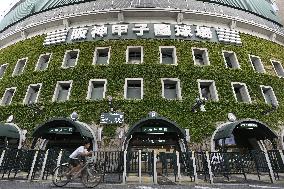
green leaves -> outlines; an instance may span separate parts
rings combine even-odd
[[[113,40],[67,44],[45,47],[43,45],[44,36],[35,37],[13,45],[0,51],[0,64],[9,63],[8,69],[0,83],[0,96],[9,87],[17,87],[16,93],[13,98],[12,105],[0,108],[0,120],[5,121],[9,115],[13,114],[18,124],[22,127],[32,131],[36,125],[53,117],[67,117],[74,111],[79,112],[80,120],[89,123],[94,122],[99,123],[100,114],[109,110],[107,100],[97,101],[86,100],[89,79],[107,79],[107,89],[106,96],[111,95],[114,99],[114,108],[124,112],[126,122],[131,126],[142,118],[147,116],[148,112],[155,111],[173,121],[184,128],[189,128],[193,140],[198,141],[210,136],[215,129],[216,122],[223,122],[227,120],[227,113],[232,112],[236,115],[238,119],[245,118],[259,119],[274,128],[284,121],[284,81],[276,76],[271,67],[270,59],[275,59],[284,63],[284,47],[266,40],[251,36],[242,34],[243,45],[239,46],[205,42],[166,40]],[[191,108],[199,94],[198,89],[197,79],[215,80],[219,98],[219,102],[206,102],[206,112],[191,112]],[[26,106],[22,105],[28,86],[37,83],[43,83],[39,101],[45,107],[43,114],[36,114]],[[123,100],[125,78],[144,78],[144,95],[143,100]],[[178,101],[172,100],[166,100],[162,98],[162,89],[161,78],[179,78],[181,82],[182,94],[182,100]],[[70,100],[64,103],[51,103],[57,81],[66,81],[73,80]],[[264,101],[259,85],[267,85],[273,88],[280,105],[276,112],[272,112],[269,116],[260,113],[270,108]],[[235,102],[230,82],[239,82],[246,83],[253,103],[249,104]],[[159,46],[176,46],[178,66],[164,65],[159,64]],[[126,64],[126,46],[137,46],[143,46],[144,54],[144,63],[139,65]],[[95,47],[102,47],[111,46],[110,64],[106,66],[92,65]],[[192,47],[208,48],[210,65],[202,67],[193,65]],[[75,68],[63,69],[61,67],[65,52],[65,50],[80,49],[79,62]],[[222,50],[234,51],[242,69],[231,69],[225,68],[222,54]],[[253,71],[248,54],[260,56],[268,74],[259,74]],[[52,57],[47,70],[39,72],[34,71],[39,55],[52,52]],[[18,60],[28,56],[28,62],[23,74],[15,77],[10,77]],[[108,136],[114,136],[116,126],[109,126],[103,133]]]

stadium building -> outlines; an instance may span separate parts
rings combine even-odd
[[[28,131],[28,138],[33,138],[32,148],[76,148],[84,138],[92,138],[94,150],[121,150],[125,149],[134,150],[138,149],[147,150],[157,149],[161,152],[184,151],[191,149],[210,149],[215,150],[225,147],[235,150],[249,150],[281,147],[283,142],[284,102],[284,33],[283,22],[277,2],[264,0],[253,1],[245,0],[106,0],[22,0],[13,7],[0,23],[0,92],[1,98],[0,117],[3,123],[0,128],[2,145],[17,145],[23,141],[24,130]]]

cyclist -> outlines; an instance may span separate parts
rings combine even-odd
[[[68,179],[72,179],[71,178],[73,174],[73,173],[78,172],[81,168],[80,158],[81,159],[87,156],[91,156],[93,152],[92,151],[88,152],[88,150],[91,144],[90,141],[86,140],[85,140],[83,144],[83,146],[78,147],[69,157],[69,163],[72,167],[70,171],[66,175]]]

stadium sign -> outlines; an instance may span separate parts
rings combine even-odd
[[[112,112],[108,113],[102,113],[100,119],[100,124],[120,124],[124,123],[124,113],[122,112]]]
[[[242,44],[239,32],[235,30],[226,29],[209,27],[205,26],[186,25],[182,24],[180,25],[174,24],[115,24],[111,25],[98,25],[92,26],[58,30],[48,33],[44,41],[44,45],[50,45],[64,43],[70,43],[84,41],[104,40],[113,39],[151,39],[155,38],[162,39],[176,39],[191,40],[200,41],[221,42],[233,44],[240,45]]]

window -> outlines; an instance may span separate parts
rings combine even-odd
[[[160,63],[163,64],[175,65],[177,64],[176,49],[175,47],[171,46],[162,46],[164,47],[159,47],[160,51]]]
[[[131,47],[127,47],[126,58],[126,62],[132,64],[139,64],[143,62],[143,47],[129,46]]]
[[[16,91],[16,88],[14,87],[12,88],[10,88],[6,89],[6,90],[2,98],[1,105],[10,105],[12,101],[12,99]]]
[[[250,61],[252,65],[254,70],[257,72],[261,73],[265,73],[265,71],[262,63],[260,58],[256,56],[252,55],[250,55]]]
[[[141,78],[127,78],[125,79],[124,94],[124,98],[127,99],[142,99],[143,97],[143,79]]]
[[[227,68],[231,68],[236,69],[240,68],[240,66],[237,59],[236,54],[234,52],[224,51],[223,52],[223,56],[225,61],[225,65]]]
[[[261,88],[262,94],[264,98],[266,103],[270,105],[278,106],[278,102],[273,90],[272,87],[268,86],[261,86]]]
[[[210,65],[208,54],[208,53],[207,49],[196,48],[192,48],[192,52],[195,66],[196,65],[202,66],[206,65]]]
[[[37,65],[35,69],[37,71],[41,71],[47,69],[51,56],[51,54],[43,54],[41,55],[40,55]]]
[[[79,50],[73,50],[69,51],[66,51],[64,58],[64,60],[62,66],[64,68],[75,67],[77,63],[79,55]]]
[[[0,71],[0,79],[3,78],[3,77],[8,66],[8,64],[3,64],[2,66],[1,64]]]
[[[56,88],[54,93],[53,100],[51,101],[63,102],[67,100],[69,100],[70,93],[72,85],[72,81],[61,81],[57,82]]]
[[[103,100],[101,99],[105,98],[106,88],[107,80],[103,79],[93,79],[89,81],[89,86],[88,90],[87,99],[94,100]]]
[[[23,103],[26,104],[30,104],[37,103],[40,91],[42,84],[40,83],[38,84],[33,84],[29,85],[29,86],[26,93],[25,98]]]
[[[94,56],[94,60],[93,64],[104,65],[109,64],[110,54],[110,47],[97,47],[95,50]]]
[[[235,98],[237,102],[244,102],[251,103],[251,99],[246,85],[242,83],[234,82],[232,83],[231,83],[233,90]]]
[[[162,79],[162,97],[170,100],[174,100],[175,99],[179,100],[183,97],[181,97],[181,93],[180,80],[175,78],[166,78]]]
[[[22,74],[23,71],[27,61],[27,58],[22,59],[18,60],[18,61],[14,70],[12,76],[14,76]]]
[[[209,100],[218,101],[219,100],[215,84],[215,81],[209,80],[198,80],[198,84],[200,96],[200,98],[206,98],[204,99]]]
[[[280,62],[272,60],[273,61],[271,61],[273,66],[276,73],[279,77],[284,77],[284,71],[282,66]]]

